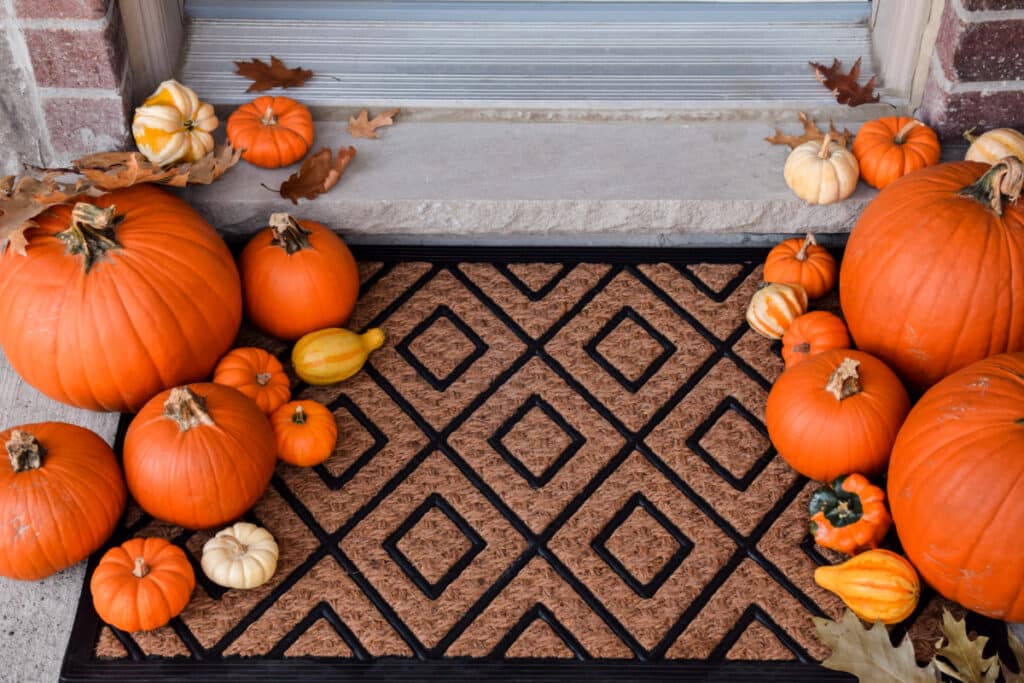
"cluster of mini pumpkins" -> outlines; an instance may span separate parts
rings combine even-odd
[[[830,132],[821,140],[811,140],[795,147],[787,157],[783,173],[786,183],[797,196],[811,204],[829,204],[848,198],[855,190],[859,178],[875,189],[882,189],[904,175],[939,162],[941,149],[936,132],[922,122],[911,117],[890,116],[867,122],[858,130],[850,150]],[[1012,129],[1003,128],[990,131],[978,137],[967,136],[972,143],[964,159],[991,164],[1007,156],[1024,156],[1024,134]]]
[[[825,484],[810,498],[810,530],[819,544],[854,557],[839,566],[819,568],[814,576],[820,585],[837,593],[853,611],[869,621],[898,622],[914,613],[920,590],[918,574],[940,594],[986,616],[1011,621],[1024,621],[1024,546],[1006,541],[1024,525],[1024,200],[1024,164],[1018,156],[1008,156],[995,162],[958,161],[919,168],[889,183],[869,205],[851,232],[841,266],[811,238],[788,240],[771,250],[764,267],[765,285],[754,294],[746,316],[754,331],[781,342],[785,369],[770,390],[766,407],[766,429],[779,455],[799,473]],[[843,319],[825,310],[807,312],[809,301],[827,294],[838,281]],[[907,558],[877,548],[893,524]]]
[[[138,506],[157,519],[189,529],[221,529],[204,546],[201,567],[213,582],[231,588],[252,588],[269,580],[276,568],[278,545],[268,530],[237,521],[262,497],[279,459],[293,466],[314,466],[333,454],[339,431],[330,409],[314,401],[291,401],[290,381],[281,363],[261,348],[233,348],[244,312],[255,326],[283,340],[295,341],[290,358],[297,376],[310,384],[330,384],[353,376],[385,338],[378,328],[359,334],[344,329],[360,294],[358,266],[344,241],[324,225],[276,213],[245,247],[237,264],[220,235],[184,201],[150,185],[139,185],[47,211],[26,232],[26,255],[0,254],[0,284],[8,294],[0,304],[0,343],[10,363],[26,382],[56,400],[85,409],[136,413],[126,433],[121,464],[103,439],[83,427],[54,422],[21,425],[0,433],[8,458],[0,467],[0,576],[26,580],[43,578],[84,559],[108,541],[131,493]],[[156,629],[184,609],[196,581],[184,551],[160,538],[134,538],[104,554],[92,576],[91,591],[97,612],[107,622],[127,631]]]

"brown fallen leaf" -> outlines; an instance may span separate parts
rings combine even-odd
[[[1002,664],[1002,672],[1005,683],[1024,683],[1024,643],[1017,637],[1013,631],[1008,628],[1008,645],[1016,661],[1018,673],[1014,673],[1004,664]]]
[[[10,176],[0,179],[0,254],[9,247],[18,255],[25,255],[28,243],[24,234],[26,230],[37,225],[33,219],[51,206],[66,203],[80,196],[97,196],[103,193],[81,177],[69,182],[56,180],[56,175],[51,173],[39,178],[28,176],[17,178]]]
[[[815,123],[807,117],[805,113],[799,111],[799,119],[805,131],[800,135],[786,135],[777,127],[773,136],[767,137],[764,139],[774,145],[787,145],[792,149],[808,141],[820,141],[824,139],[825,133],[817,127]],[[836,129],[832,120],[830,118],[829,132],[832,136],[832,140],[847,147],[853,135],[849,130],[844,128],[841,132]]]
[[[368,111],[364,109],[360,113],[358,117],[349,117],[348,131],[353,137],[360,138],[377,139],[376,129],[380,127],[393,125],[393,118],[400,112],[397,108],[377,115],[371,120],[368,119]]]
[[[245,92],[255,92],[268,90],[275,87],[290,88],[302,86],[309,79],[313,76],[313,72],[299,67],[289,69],[282,61],[273,55],[269,64],[255,58],[248,61],[238,61],[234,62],[237,68],[235,73],[254,81]]]
[[[814,69],[817,79],[833,93],[839,103],[854,107],[862,104],[879,102],[880,96],[874,92],[877,77],[873,76],[864,86],[859,84],[861,60],[859,57],[847,73],[842,73],[841,62],[835,58],[830,68],[815,62],[809,62]]]
[[[855,674],[861,683],[935,683],[940,681],[940,673],[933,660],[922,668],[917,665],[913,646],[909,638],[904,638],[898,647],[893,647],[886,627],[880,621],[868,629],[863,627],[859,618],[847,609],[839,622],[817,617],[813,618],[819,639],[833,650],[831,656],[822,663],[825,668]]]
[[[299,170],[283,182],[279,190],[281,196],[297,204],[299,198],[313,199],[328,191],[336,184],[347,166],[356,155],[355,147],[340,148],[336,158],[332,153],[331,149],[326,147],[306,158]]]
[[[147,182],[179,187],[183,187],[189,184],[211,184],[239,161],[241,152],[232,148],[230,144],[219,145],[195,162],[174,164],[166,167],[154,164],[137,152],[112,152],[91,154],[72,162],[71,170],[84,176],[98,189],[108,191]]]
[[[964,683],[995,683],[1000,673],[999,656],[994,654],[987,658],[982,656],[989,637],[979,636],[972,640],[967,634],[965,619],[956,620],[947,609],[943,614],[942,629],[944,636],[937,644],[935,663],[944,674]]]

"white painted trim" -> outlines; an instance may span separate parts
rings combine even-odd
[[[139,101],[152,92],[160,82],[173,76],[178,64],[185,37],[185,24],[183,0],[120,0],[121,13],[128,45],[128,59],[131,69],[134,101]]]
[[[920,95],[920,89],[916,87],[919,69],[923,59],[926,65],[934,46],[934,34],[930,30],[934,26],[937,32],[937,20],[941,13],[944,0],[874,0],[872,4],[872,50],[875,64],[881,83],[887,92],[912,103],[915,94]]]

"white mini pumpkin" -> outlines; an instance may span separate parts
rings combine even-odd
[[[182,161],[189,162],[196,161],[214,148],[214,141],[211,134],[220,124],[211,104],[201,102],[194,91],[172,79],[162,83],[152,95],[135,111],[132,130],[137,147],[146,158],[155,164],[166,165]]]
[[[844,146],[832,140],[831,135],[827,135],[822,141],[809,141],[794,148],[785,162],[784,177],[787,184],[797,196],[811,204],[830,204],[849,197],[855,190],[859,176],[859,167],[856,157]]]
[[[972,136],[969,131],[965,136],[971,143],[964,158],[969,161],[976,161],[993,165],[1005,157],[1013,156],[1024,161],[1024,134],[1016,130],[1008,128],[999,128],[987,132],[977,137]]]
[[[266,529],[247,522],[239,522],[220,531],[203,546],[201,565],[204,572],[209,579],[219,585],[230,588],[247,589],[255,588],[267,582],[273,575],[276,570],[279,553],[278,546],[274,538]]]

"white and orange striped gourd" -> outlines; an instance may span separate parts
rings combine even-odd
[[[214,141],[211,134],[220,124],[211,104],[201,102],[195,92],[172,79],[160,84],[156,91],[135,111],[132,127],[133,136],[140,152],[153,164],[164,165],[180,162],[192,162],[201,158],[213,149]]]
[[[1016,130],[1008,128],[998,128],[976,137],[969,131],[964,135],[971,144],[965,156],[966,160],[986,163],[991,165],[1008,156],[1013,156],[1024,161],[1024,134]]]
[[[292,362],[297,375],[309,384],[318,385],[331,384],[342,381],[356,374],[363,366],[371,352],[381,347],[386,339],[383,331],[378,328],[371,328],[361,335],[342,328],[325,328],[305,335],[296,342],[292,352]]]
[[[795,319],[807,312],[808,302],[808,294],[802,285],[794,283],[766,283],[754,294],[747,309],[746,318],[753,330],[770,339],[780,339]]]

